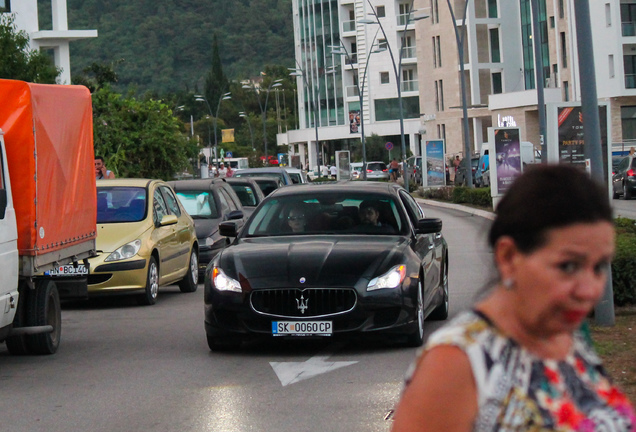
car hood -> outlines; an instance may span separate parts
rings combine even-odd
[[[356,236],[319,236],[293,238],[289,237],[242,239],[240,243],[225,249],[219,257],[219,265],[231,277],[241,281],[248,280],[250,288],[287,287],[297,287],[301,283],[308,287],[330,287],[353,286],[362,278],[369,280],[386,272],[394,265],[404,262],[403,256],[408,240],[399,236],[378,236],[373,238]]]
[[[144,233],[153,227],[153,223],[146,221],[141,222],[129,223],[98,223],[97,227],[96,250],[109,253],[130,242],[142,237]]]

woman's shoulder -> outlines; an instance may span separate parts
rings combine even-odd
[[[495,337],[500,336],[495,328],[486,317],[477,311],[473,310],[467,310],[459,314],[445,325],[433,333],[429,338],[425,347],[427,350],[440,345],[453,345],[465,349],[472,345],[482,344],[485,339],[492,339]]]

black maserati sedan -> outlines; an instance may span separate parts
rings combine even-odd
[[[425,319],[447,319],[449,307],[448,278],[448,246],[441,233],[442,223],[440,219],[425,218],[421,207],[401,186],[391,183],[347,181],[331,184],[310,184],[278,189],[265,199],[242,228],[234,220],[220,223],[220,233],[233,239],[231,245],[220,252],[206,268],[204,297],[205,307],[205,327],[209,348],[213,350],[237,347],[246,339],[255,337],[320,338],[357,333],[368,334],[375,333],[398,334],[410,346],[422,345]]]

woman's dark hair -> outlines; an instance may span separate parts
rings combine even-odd
[[[516,180],[498,204],[496,210],[496,218],[491,227],[489,235],[489,243],[492,248],[501,236],[510,236],[522,253],[529,253],[545,245],[547,231],[554,228],[564,227],[579,223],[592,223],[602,221],[614,222],[606,188],[594,181],[583,170],[565,165],[537,165],[528,167],[527,171]]]

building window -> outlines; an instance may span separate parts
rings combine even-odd
[[[435,84],[435,97],[436,111],[440,111],[439,94],[439,83],[436,79],[434,86]]]
[[[555,18],[554,16],[550,16],[549,20],[550,22],[550,28],[555,28]]]
[[[386,16],[385,13],[385,6],[377,6],[376,9],[376,13],[378,18],[381,18]]]
[[[609,54],[608,59],[609,78],[614,78],[615,76],[614,60],[614,56]]]
[[[375,121],[399,120],[399,102],[398,98],[392,98],[390,99],[376,99],[374,104],[375,110]],[[413,96],[411,97],[402,97],[402,101],[404,118],[415,119],[419,119],[420,115],[419,102],[419,96]]]
[[[438,67],[437,60],[437,55],[436,38],[434,37],[432,37],[432,41],[433,57],[433,64],[434,68],[436,68]]]
[[[414,91],[418,91],[418,80],[414,69],[403,69],[402,72],[402,78],[401,89],[403,92]]]
[[[440,68],[441,67],[442,67],[441,47],[440,40],[440,36],[436,36],[437,48],[437,62]]]
[[[567,68],[567,62],[568,64],[567,57],[567,49],[566,36],[565,32],[561,32],[560,34],[561,46],[561,56],[562,66],[563,68]]]
[[[622,135],[623,141],[632,140],[636,139],[636,106],[621,106],[621,117]]]
[[[494,28],[489,30],[490,36],[490,41],[491,63],[499,63],[501,60],[500,55],[499,36],[499,32],[498,28]]]
[[[559,18],[562,19],[564,18],[564,1],[562,0],[558,0],[558,4]]]
[[[497,4],[497,0],[488,0],[488,17],[491,18],[496,18],[498,17]]]
[[[607,27],[611,27],[612,23],[611,16],[611,8],[610,3],[606,3],[605,6],[606,25]]]
[[[0,0],[0,13],[6,13],[11,12],[11,4],[10,0]]]
[[[439,105],[440,111],[444,111],[445,107],[444,106],[444,95],[443,84],[443,80],[439,80]]]
[[[625,80],[625,88],[632,89],[636,88],[636,56],[632,55],[623,56]]]
[[[378,49],[383,50],[388,50],[388,46],[387,41],[386,39],[378,39]]]
[[[563,91],[564,93],[563,98],[566,102],[570,100],[569,93],[569,83],[568,81],[564,81],[563,84]]]
[[[636,20],[636,3],[621,3],[620,7],[620,11],[622,27],[622,36],[636,36],[635,26]]]
[[[501,72],[495,72],[497,73],[492,73],[492,90],[493,94],[501,94],[502,92],[502,77]]]
[[[438,0],[432,0],[433,6],[434,6],[433,11],[434,11],[433,15],[434,21],[433,19],[433,23],[439,23],[439,15]]]
[[[380,83],[383,84],[388,84],[390,83],[389,72],[380,72]]]

